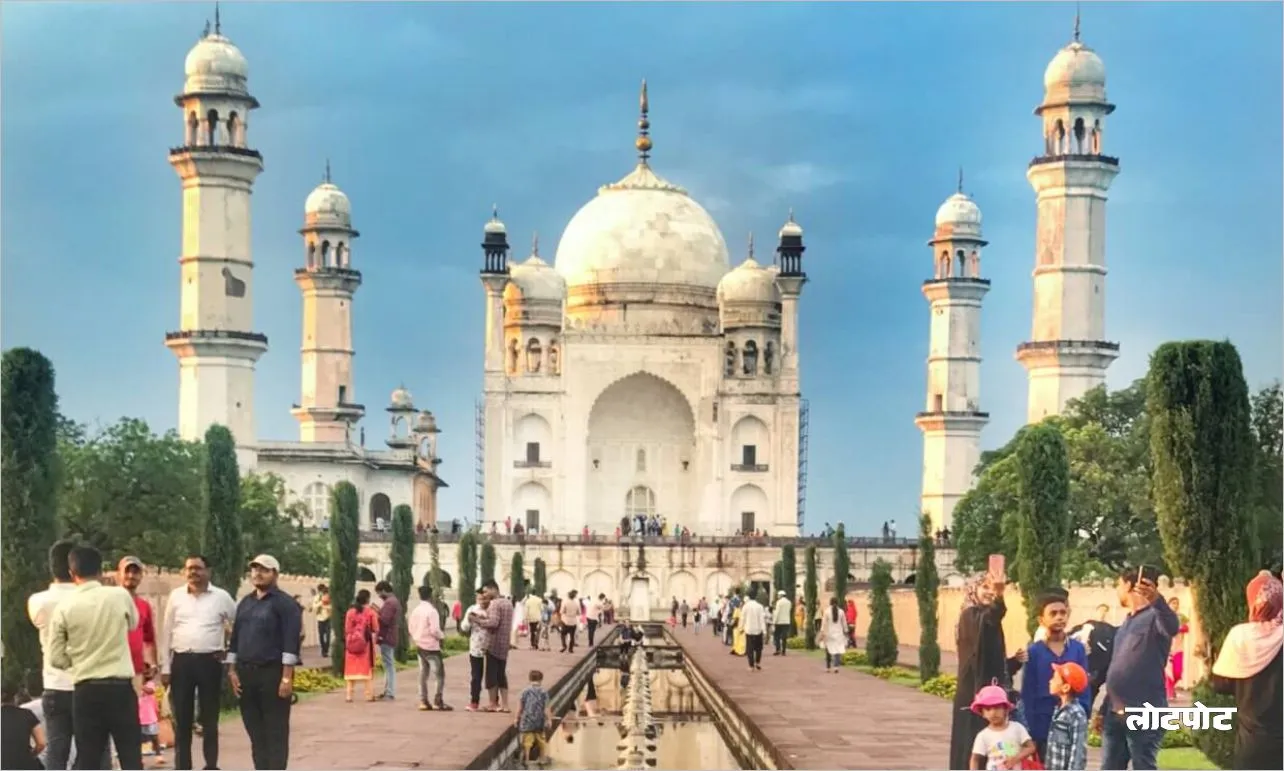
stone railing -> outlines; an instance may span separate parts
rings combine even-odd
[[[478,537],[496,544],[518,544],[550,545],[565,544],[672,546],[772,547],[777,548],[788,545],[825,547],[832,546],[833,538],[809,537],[741,536],[727,535],[649,536],[588,534],[535,534],[491,533],[483,530],[477,532]],[[849,549],[917,549],[917,538],[893,537],[854,537],[846,539]],[[387,530],[365,530],[360,533],[360,541],[371,543],[392,542],[392,533]],[[440,544],[458,543],[463,534],[440,531],[437,535]],[[429,542],[429,532],[416,532],[416,541],[422,543]],[[936,548],[951,548],[938,543]]]

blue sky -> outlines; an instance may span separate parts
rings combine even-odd
[[[649,79],[656,170],[687,188],[714,213],[736,258],[749,230],[774,234],[791,206],[807,231],[809,276],[800,314],[803,388],[812,405],[807,527],[843,520],[853,532],[874,533],[887,518],[910,530],[921,485],[921,437],[912,420],[924,403],[928,310],[918,288],[931,271],[930,238],[936,206],[953,191],[959,164],[985,216],[985,273],[994,283],[984,307],[982,404],[993,416],[982,443],[1001,445],[1025,418],[1025,377],[1012,352],[1029,334],[1035,219],[1024,167],[1042,147],[1036,106],[1047,61],[1071,38],[1072,4],[455,4],[225,3],[222,28],[250,59],[252,92],[262,103],[248,135],[267,165],[254,190],[255,324],[273,345],[258,365],[257,418],[261,438],[297,438],[289,408],[299,394],[300,299],[291,271],[302,264],[301,208],[329,156],[362,233],[352,257],[366,279],[356,298],[357,395],[368,407],[367,438],[381,441],[386,395],[402,380],[442,424],[443,517],[472,515],[475,401],[480,391],[483,309],[478,243],[491,203],[498,201],[520,255],[536,229],[550,255],[567,220],[600,186],[630,170],[638,81]],[[183,60],[213,8],[198,4],[6,3],[3,24],[2,343],[38,347],[54,360],[64,411],[88,423],[138,415],[160,430],[176,425],[178,365],[161,338],[178,324],[180,192],[166,149],[182,141],[182,115],[170,100],[183,83]],[[1123,345],[1109,382],[1120,387],[1143,372],[1152,348],[1169,338],[1229,338],[1240,347],[1251,386],[1279,377],[1282,366],[1281,6],[1277,4],[1083,4],[1083,37],[1106,61],[1112,102],[1107,152],[1122,159],[1108,208],[1108,336]]]

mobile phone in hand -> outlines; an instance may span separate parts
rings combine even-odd
[[[1005,556],[1002,554],[993,554],[989,556],[988,571],[989,575],[994,578],[1000,580],[1005,580]]]
[[[1136,580],[1137,584],[1144,580],[1148,581],[1152,584],[1157,585],[1159,577],[1159,570],[1156,566],[1146,565],[1139,565]]]

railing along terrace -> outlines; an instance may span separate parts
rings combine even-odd
[[[789,537],[720,535],[656,536],[584,534],[538,534],[491,533],[484,530],[476,531],[477,535],[495,544],[534,545],[554,545],[589,544],[605,546],[617,545],[700,546],[781,547],[786,545],[807,546],[832,546],[832,537],[807,536]],[[863,549],[890,548],[917,548],[918,539],[905,537],[858,536],[846,538],[848,548]],[[362,542],[379,543],[392,542],[392,533],[388,530],[362,530],[359,537]],[[437,535],[438,542],[443,544],[458,543],[464,532],[439,531]],[[427,531],[415,533],[415,541],[426,544],[431,537]]]

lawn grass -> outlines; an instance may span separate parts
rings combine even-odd
[[[1161,749],[1156,760],[1158,768],[1165,771],[1193,771],[1216,770],[1220,768],[1207,758],[1199,749],[1191,747]]]

